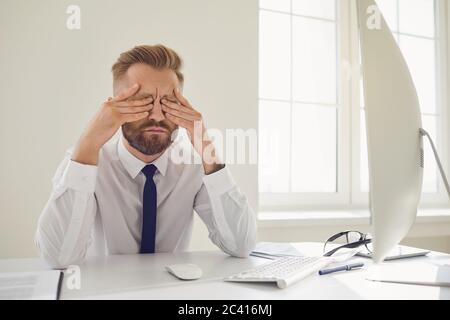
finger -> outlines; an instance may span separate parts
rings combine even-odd
[[[189,108],[193,109],[193,108],[187,99],[183,96],[178,88],[175,88],[174,90],[175,96],[180,103],[185,106]]]
[[[125,123],[137,121],[145,118],[148,117],[149,113],[150,112],[140,112],[142,113],[128,114],[124,114],[122,115],[122,119],[123,123]]]
[[[149,104],[149,105],[133,107],[124,107],[115,109],[120,113],[123,114],[133,114],[145,112],[147,111],[148,112],[152,110],[153,106],[154,105]]]
[[[199,120],[197,116],[192,114],[181,111],[174,109],[168,108],[167,106],[163,105],[162,109],[167,113],[190,121],[194,121]]]
[[[122,101],[127,99],[135,94],[139,89],[139,84],[134,84],[133,86],[123,91],[113,98],[113,101]]]
[[[178,125],[184,128],[189,128],[192,124],[192,122],[179,117],[173,115],[168,113],[166,113],[166,118]]]
[[[135,107],[149,104],[153,102],[153,98],[152,97],[148,97],[146,98],[137,100],[133,100],[116,102],[115,105],[115,106],[120,108],[123,107]]]
[[[178,104],[173,102],[166,99],[163,99],[162,101],[163,105],[165,105],[170,108],[173,109],[183,112],[185,112],[194,115],[197,113],[194,109],[187,108]]]

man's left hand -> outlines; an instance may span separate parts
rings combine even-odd
[[[195,109],[181,93],[177,87],[174,92],[177,101],[171,101],[166,98],[161,99],[162,109],[168,119],[177,125],[186,129],[188,133],[191,142],[195,150],[199,153],[202,158],[203,165],[205,172],[207,175],[215,172],[223,168],[224,166],[219,159],[211,139],[207,136],[202,114]]]

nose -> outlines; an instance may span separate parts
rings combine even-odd
[[[162,106],[159,95],[155,98],[155,100],[153,104],[153,108],[150,113],[148,119],[152,119],[158,122],[159,122],[165,119],[165,117],[162,110]]]

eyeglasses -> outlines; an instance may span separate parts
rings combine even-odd
[[[329,257],[331,256],[339,250],[346,248],[351,249],[357,248],[363,245],[370,255],[372,252],[372,238],[370,234],[364,234],[358,231],[345,231],[334,235],[327,240],[324,245],[324,256]],[[343,240],[347,241],[337,247],[335,247],[336,244],[341,243],[342,239]],[[332,246],[334,248],[331,250],[330,250]]]

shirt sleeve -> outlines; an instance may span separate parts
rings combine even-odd
[[[54,268],[64,268],[71,264],[79,263],[85,256],[91,241],[91,234],[97,209],[95,194],[94,195],[97,176],[97,166],[84,165],[71,160],[71,152],[69,151],[57,170],[53,179],[53,188],[49,199],[40,216],[35,237],[35,242],[42,257]]]
[[[226,167],[214,173],[203,177],[203,183],[195,199],[194,209],[208,228],[210,239],[223,251],[233,256],[240,257],[247,257],[254,248],[256,241],[256,217],[254,212],[248,203],[246,196],[241,192],[235,183],[228,169]]]

